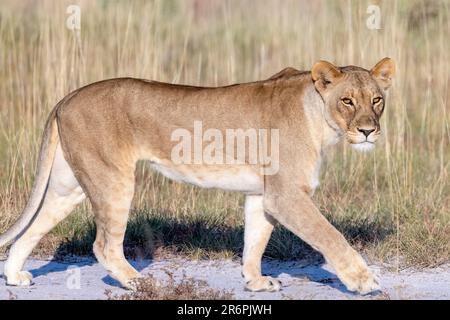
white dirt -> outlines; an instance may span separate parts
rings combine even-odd
[[[263,262],[263,273],[279,279],[283,283],[282,291],[272,293],[264,292],[256,293],[245,291],[239,262],[228,260],[196,261],[179,258],[171,258],[166,260],[156,261],[135,261],[131,263],[143,274],[152,274],[163,283],[167,278],[166,270],[174,274],[175,279],[179,279],[184,275],[199,280],[204,280],[213,288],[233,292],[235,299],[450,299],[450,265],[442,266],[434,269],[414,270],[410,269],[397,272],[389,271],[386,267],[372,266],[380,280],[382,292],[372,295],[362,296],[348,292],[328,265],[303,265],[299,262],[289,262],[267,261]],[[104,268],[92,259],[80,258],[62,262],[58,261],[29,260],[24,268],[33,274],[34,285],[24,288],[6,286],[3,276],[0,280],[0,299],[106,299],[105,290],[110,290],[115,294],[127,292],[120,288],[117,282],[108,276]],[[0,261],[0,270],[3,270],[4,261]]]

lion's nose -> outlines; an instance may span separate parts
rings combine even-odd
[[[357,128],[357,130],[365,135],[365,137],[368,137],[371,133],[375,131],[375,129],[365,129]]]

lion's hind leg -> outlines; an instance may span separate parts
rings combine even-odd
[[[129,170],[123,171],[109,170],[107,175],[105,175],[101,179],[88,179],[90,182],[96,180],[96,183],[88,183],[87,192],[96,196],[89,197],[93,206],[97,231],[93,249],[95,255],[97,259],[105,268],[112,277],[120,282],[125,288],[134,289],[134,284],[133,280],[141,275],[128,262],[125,257],[123,249],[123,244],[130,208],[134,193],[134,170],[130,166]]]
[[[47,190],[43,200],[42,205],[35,219],[31,224],[12,246],[6,263],[4,272],[8,285],[26,286],[31,284],[32,277],[30,273],[22,270],[24,264],[27,258],[42,237],[52,229],[70,213],[85,197],[84,193],[64,157],[60,146],[58,146],[56,151],[55,158]]]
[[[139,272],[132,267],[128,262],[125,257],[123,249],[123,244],[127,223],[129,211],[129,207],[115,207],[115,201],[110,204],[102,204],[96,211],[96,216],[95,220],[97,229],[96,238],[93,249],[97,259],[105,268],[112,277],[120,282],[123,287],[130,289],[134,289],[134,285],[133,280],[140,276]],[[132,196],[125,199],[122,194],[122,201],[131,202]]]

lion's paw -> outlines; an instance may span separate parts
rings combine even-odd
[[[15,273],[5,274],[6,280],[6,284],[12,286],[29,286],[33,284],[32,281],[32,275],[30,272],[26,271],[20,271]]]
[[[266,291],[271,292],[279,291],[281,288],[281,282],[271,277],[258,277],[260,278],[253,279],[247,282],[246,285],[246,290],[256,292]]]
[[[345,284],[348,290],[353,292],[357,292],[363,295],[369,294],[369,293],[380,290],[379,282],[375,275],[367,268],[353,268],[350,270],[346,270],[345,272],[341,273],[340,277],[341,281]]]

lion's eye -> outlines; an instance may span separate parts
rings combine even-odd
[[[381,97],[377,97],[373,99],[373,104],[375,104],[379,103],[382,99]]]
[[[348,98],[344,98],[343,97],[342,102],[347,105],[352,106],[353,104],[352,100]]]

